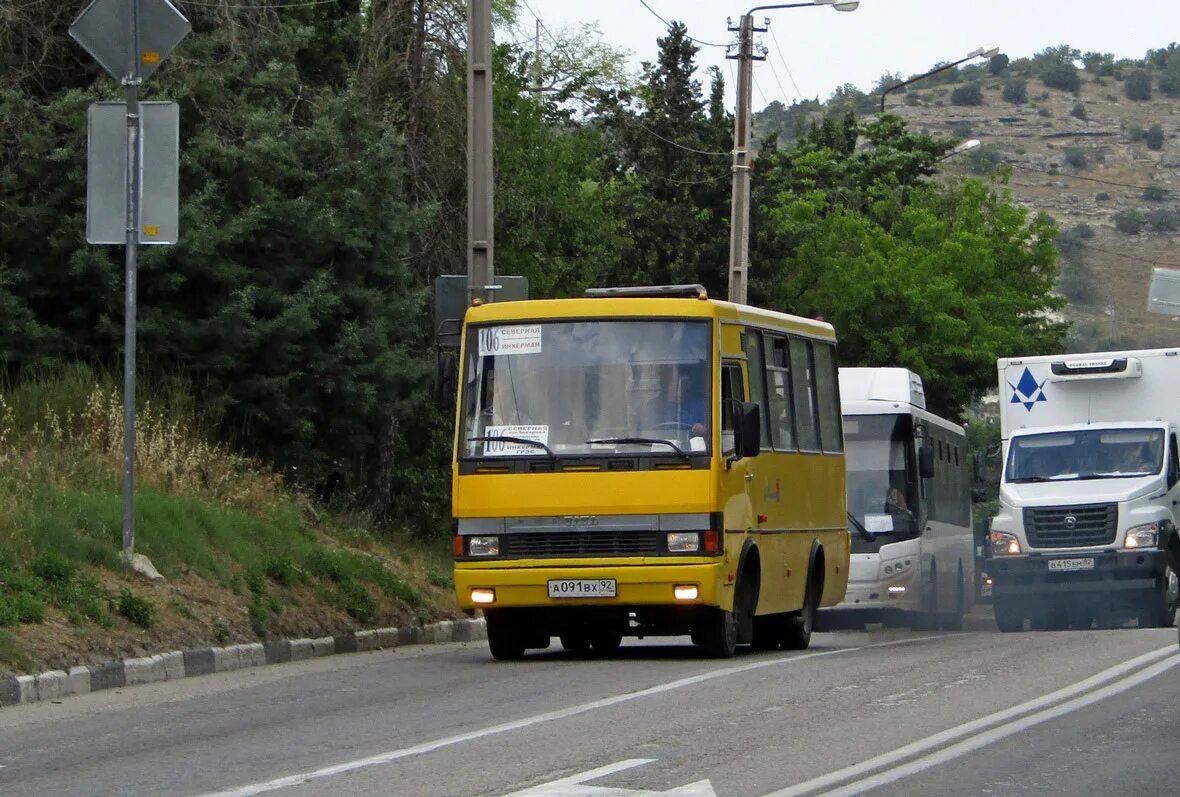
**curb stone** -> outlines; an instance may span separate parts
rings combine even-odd
[[[486,640],[486,626],[483,619],[443,620],[422,626],[371,629],[312,639],[287,639],[220,647],[195,648],[105,662],[95,665],[70,667],[68,671],[52,670],[35,675],[19,675],[0,679],[0,708],[140,684],[151,683],[347,653],[366,652],[414,644],[437,644]]]

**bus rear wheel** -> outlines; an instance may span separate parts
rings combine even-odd
[[[622,637],[621,633],[607,631],[593,634],[590,639],[590,643],[593,648],[595,654],[602,656],[607,656],[615,654],[621,646]]]
[[[819,597],[816,593],[817,582],[812,574],[805,589],[803,607],[796,613],[792,614],[784,624],[781,642],[783,648],[789,650],[803,650],[809,647],[818,609]]]
[[[485,617],[488,643],[490,652],[495,660],[519,660],[523,657],[526,646],[524,631],[517,617],[503,610],[486,612]]]
[[[572,633],[562,634],[559,639],[563,649],[574,654],[583,656],[589,654],[591,647],[591,640],[589,636],[583,633]]]

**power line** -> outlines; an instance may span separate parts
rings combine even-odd
[[[211,8],[243,10],[250,9],[284,9],[325,5],[339,2],[339,0],[301,0],[289,2],[253,3],[239,3],[229,4],[217,2],[201,2],[197,0],[177,0],[183,6],[189,6]]]
[[[1176,190],[1159,186],[1145,186],[1107,180],[1075,174],[1059,172],[1052,172],[1012,161],[1011,166],[1025,171],[1034,172],[1056,177],[1064,177],[1114,186],[1134,189],[1143,191],[1156,189],[1172,193]]]
[[[654,16],[668,27],[671,28],[671,23],[660,15],[644,0],[638,1]],[[687,31],[684,37],[694,42],[706,46],[728,48],[728,45],[703,41],[687,34]]]
[[[1147,264],[1157,266],[1180,268],[1180,264],[1164,262],[1126,253],[1104,249],[1086,244],[1083,250],[1090,250]]]
[[[790,81],[795,89],[800,102],[803,100],[803,95],[795,81],[782,53],[783,51],[777,40],[773,30],[773,26],[768,26],[777,55],[778,54]]]
[[[772,61],[766,59],[766,64],[769,66],[773,76],[785,100],[787,96],[787,93],[780,79]]]

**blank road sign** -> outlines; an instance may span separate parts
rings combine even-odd
[[[127,212],[127,145],[126,104],[121,102],[100,102],[89,105],[87,196],[87,242],[94,244],[126,244]],[[173,102],[144,102],[140,104],[142,145],[139,244],[176,244],[178,237],[178,166],[179,106]]]
[[[81,12],[69,29],[70,35],[83,46],[116,81],[134,75],[138,56],[139,77],[145,79],[157,69],[160,63],[191,30],[191,23],[167,0],[95,0]],[[140,37],[139,54],[134,53],[132,3],[138,3],[138,17]]]

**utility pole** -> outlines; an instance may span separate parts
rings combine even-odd
[[[467,274],[468,280],[468,300],[493,301],[495,289],[494,250],[494,227],[492,51],[492,31],[491,0],[468,0],[467,131],[468,149],[467,160],[468,232]]]
[[[533,91],[539,96],[542,91],[542,71],[540,49],[540,37],[542,21],[540,18],[535,18],[535,25],[534,52],[533,75]]]
[[[729,265],[728,301],[745,304],[747,299],[749,234],[750,166],[750,125],[753,60],[764,60],[764,56],[754,54],[753,34],[767,29],[754,27],[752,15],[746,14],[741,17],[737,28],[729,27],[739,35],[738,54],[725,56],[739,61],[736,86],[737,104],[734,125],[731,213],[731,235]]]

